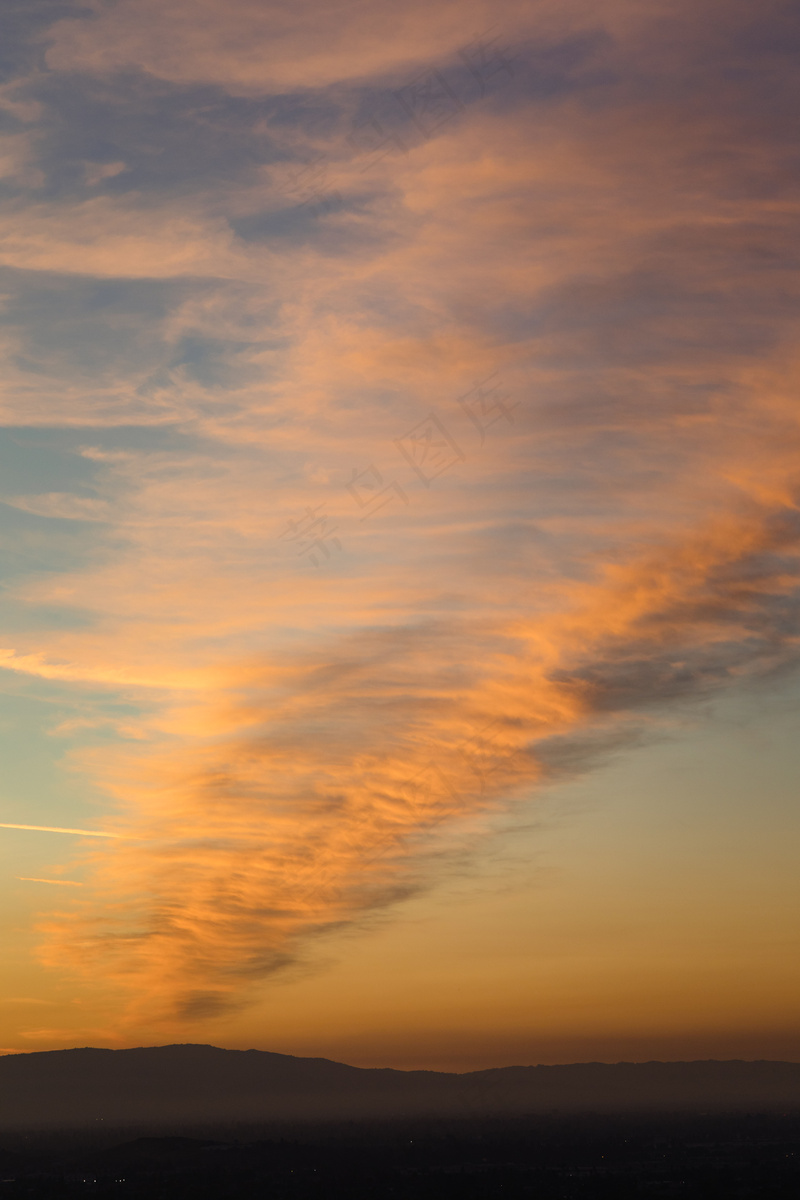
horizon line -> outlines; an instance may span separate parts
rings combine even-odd
[[[245,1048],[217,1046],[211,1043],[171,1042],[157,1045],[145,1045],[118,1047],[84,1045],[54,1048],[48,1050],[0,1049],[0,1057],[50,1053],[67,1053],[80,1050],[96,1050],[105,1052],[122,1053],[135,1050],[163,1050],[181,1047],[218,1050],[224,1053],[261,1053],[307,1061],[321,1061],[365,1071],[388,1070],[409,1073],[453,1074],[460,1075],[496,1070],[523,1069],[533,1069],[541,1067],[607,1066],[690,1065],[700,1063],[717,1063],[721,1064],[740,1063],[753,1064],[764,1063],[800,1066],[800,1059],[740,1058],[646,1059],[619,1059],[612,1061],[596,1059],[554,1063],[511,1063],[504,1066],[479,1067],[461,1071],[440,1069],[429,1067],[364,1067],[319,1055],[300,1055],[251,1047]]]

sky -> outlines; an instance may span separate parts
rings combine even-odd
[[[5,0],[0,82],[0,753],[0,1052],[194,1042],[330,1057],[360,1065],[466,1070],[519,1063],[738,1057],[800,1059],[797,854],[800,685],[800,415],[798,397],[800,11],[787,0],[294,0]]]

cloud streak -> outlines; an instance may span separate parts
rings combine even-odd
[[[0,828],[14,829],[54,833],[59,833],[83,836],[94,837],[116,838],[126,836],[110,832],[49,826],[5,823],[0,823]]]
[[[17,877],[20,881],[50,884],[60,886],[66,886],[83,887],[82,883],[78,881],[45,879],[36,877]]]

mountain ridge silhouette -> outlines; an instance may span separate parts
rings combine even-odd
[[[203,1044],[180,1043],[163,1046],[114,1049],[89,1047],[10,1054],[0,1057],[0,1128],[45,1127],[96,1127],[97,1123],[148,1126],[217,1122],[256,1122],[421,1117],[493,1116],[551,1112],[675,1111],[722,1112],[800,1110],[800,1063],[765,1060],[696,1060],[688,1062],[600,1063],[501,1067],[463,1073],[355,1067],[323,1058],[305,1058],[259,1050],[230,1050]]]

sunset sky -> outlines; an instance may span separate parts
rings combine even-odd
[[[358,1065],[466,1069],[522,1063],[665,1058],[800,1058],[798,897],[800,657],[800,9],[787,0],[21,0],[7,0],[0,15],[0,252],[3,372],[0,377],[0,740],[0,1052],[192,1042],[331,1057]]]

